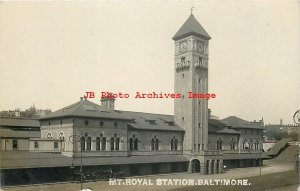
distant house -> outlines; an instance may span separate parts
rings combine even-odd
[[[281,119],[279,124],[266,124],[265,127],[266,129],[265,136],[267,140],[277,140],[283,138],[284,138],[283,135],[287,135],[286,136],[294,132],[294,133],[298,133],[299,129],[299,126],[296,124],[284,124],[282,119]]]
[[[0,150],[2,151],[15,150],[29,150],[29,139],[32,138],[36,138],[40,137],[40,125],[38,120],[30,119],[18,118],[14,118],[0,117]]]

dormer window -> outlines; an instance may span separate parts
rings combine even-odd
[[[153,120],[148,120],[149,124],[154,125],[155,125],[155,122],[157,121]]]

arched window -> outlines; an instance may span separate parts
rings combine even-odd
[[[117,137],[115,143],[115,150],[117,150],[118,152],[120,144],[120,139],[121,138]]]
[[[86,150],[90,151],[91,149],[91,137],[87,137],[87,146]]]
[[[58,136],[60,140],[61,139],[64,140],[65,138],[65,136],[63,132],[60,132]]]
[[[154,150],[155,139],[153,137],[151,140],[151,150]]]
[[[219,137],[217,141],[217,150],[222,150],[223,141],[222,141],[220,137]]]
[[[259,139],[257,139],[255,143],[255,149],[259,149]]]
[[[101,142],[100,141],[100,137],[97,137],[96,140],[96,150],[99,151],[100,149]]]
[[[114,144],[115,140],[114,137],[111,137],[111,143],[110,147],[111,145],[111,150],[114,150]]]
[[[249,145],[247,139],[244,139],[243,143],[242,144],[242,148],[244,149],[248,149],[249,147],[248,148]]]
[[[156,137],[155,144],[155,150],[159,150],[159,141]]]
[[[81,151],[85,151],[85,137],[81,137],[80,141],[81,143]]]
[[[155,135],[151,140],[151,150],[159,150],[159,141],[157,137]]]
[[[132,138],[129,139],[129,144],[130,150],[138,150],[138,137],[137,139],[135,133],[134,135],[133,133]]]
[[[134,150],[138,150],[138,139],[136,137],[134,140]]]
[[[114,137],[111,137],[111,150],[119,150],[120,148],[120,139],[117,134],[116,132],[114,135]]]
[[[151,150],[158,150],[159,148],[159,144],[158,146],[159,142],[159,141],[157,137],[155,135],[151,140]]]
[[[234,150],[236,147],[236,140],[235,142],[234,138],[232,138],[230,144],[230,149]]]
[[[106,150],[106,139],[101,132],[100,134],[96,139],[96,150],[99,150],[97,151],[102,150]]]
[[[129,143],[130,141],[130,150],[133,150],[133,145],[134,147],[133,143],[134,145],[133,138],[130,138]]]
[[[47,134],[47,138],[52,139],[53,137],[51,132],[48,132]]]
[[[101,150],[106,150],[106,137],[102,137],[101,144]]]
[[[171,150],[177,150],[178,148],[178,141],[175,137],[174,135],[173,138],[171,140]]]
[[[253,139],[251,138],[249,142],[249,149],[253,149]]]

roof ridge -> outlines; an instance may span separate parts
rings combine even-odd
[[[185,37],[192,35],[199,36],[208,40],[211,39],[210,35],[208,34],[202,26],[197,20],[194,16],[195,15],[191,14],[181,27],[179,29],[173,37],[172,39],[174,40],[178,40]]]

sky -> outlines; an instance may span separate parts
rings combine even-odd
[[[209,101],[209,106],[212,110],[212,114],[223,118],[234,115],[247,120],[258,120],[263,117],[265,123],[279,123],[280,118],[285,123],[293,123],[293,114],[300,109],[300,88],[299,3],[295,1],[217,1],[120,1],[76,2],[69,1],[43,2],[0,2],[0,110],[27,109],[34,103],[37,108],[57,110],[76,102],[87,91],[94,91],[97,97],[90,100],[100,105],[100,91],[129,93],[131,97],[127,99],[116,99],[115,109],[167,114],[173,114],[174,106],[174,99],[134,99],[135,92],[149,93],[153,92],[174,93],[174,45],[173,36],[189,16],[192,6],[194,15],[211,37],[209,51],[209,93],[215,93],[217,97]]]

